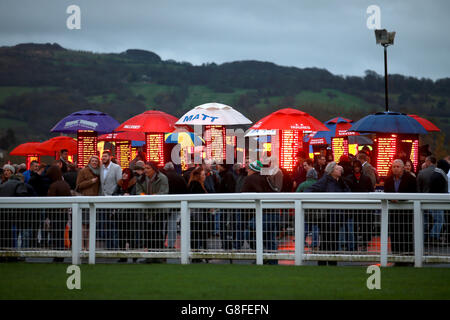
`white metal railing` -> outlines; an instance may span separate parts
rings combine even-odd
[[[93,197],[60,197],[0,198],[0,256],[15,256],[32,257],[37,256],[72,257],[72,264],[81,264],[81,257],[89,257],[89,264],[94,264],[96,257],[180,258],[182,264],[190,263],[190,259],[255,259],[257,264],[263,264],[263,260],[277,260],[302,265],[304,261],[321,260],[374,262],[378,260],[383,267],[390,262],[414,262],[415,266],[421,267],[423,263],[450,263],[449,229],[447,216],[450,212],[450,194],[396,194],[376,193],[252,193]],[[45,228],[41,220],[48,223],[49,217],[32,222],[27,221],[40,210],[54,210],[66,219],[65,212],[71,213],[71,249],[60,247],[45,248],[29,245],[26,249],[16,244],[19,232],[23,238],[27,231],[33,233],[32,242]],[[132,230],[137,236],[137,241],[145,240],[147,244],[130,249],[122,247],[95,248],[99,241],[99,231],[112,231],[113,236],[109,236],[114,242],[119,241],[117,233],[131,223],[124,220],[110,221],[99,214],[109,216],[122,213],[137,215]],[[167,215],[158,215],[162,213],[175,212],[180,215],[179,246],[170,249],[163,241],[168,241],[167,230],[169,225]],[[424,242],[431,232],[430,223],[426,224],[423,219],[429,219],[434,213],[442,214],[443,220],[432,233],[444,236],[438,242]],[[89,219],[89,247],[82,250],[82,225],[86,224]],[[241,243],[255,243],[254,248],[241,249]],[[204,241],[203,248],[191,248],[191,244],[196,244]],[[101,224],[105,221],[116,225],[107,228]],[[239,239],[252,232],[255,238]],[[147,242],[156,240],[159,244],[155,248]],[[147,231],[158,231],[156,235],[147,236]],[[217,235],[206,239],[204,233]],[[215,245],[208,247],[206,241]],[[305,232],[305,224],[310,230]],[[83,210],[88,219],[82,215]]]

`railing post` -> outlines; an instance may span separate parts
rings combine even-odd
[[[190,210],[188,206],[188,201],[181,201],[180,215],[181,215],[181,242],[181,264],[189,264],[190,246]]]
[[[389,222],[388,213],[388,201],[386,200],[381,200],[381,225],[380,246],[380,263],[382,267],[386,267],[387,266],[388,244],[388,220]]]
[[[295,265],[303,265],[304,245],[304,238],[305,240],[304,231],[304,211],[302,205],[302,201],[298,200],[295,200]]]
[[[80,208],[79,203],[76,202],[72,204],[72,263],[73,265],[77,265],[81,264],[80,254],[81,244],[81,212]]]
[[[255,211],[256,233],[256,264],[258,265],[262,265],[263,263],[263,212],[262,207],[261,200],[255,200]]]
[[[95,264],[96,254],[96,208],[94,203],[90,203],[89,206],[89,264]]]
[[[415,247],[414,251],[415,255],[415,267],[422,267],[423,253],[423,217],[421,207],[421,202],[419,201],[414,201],[414,243]]]

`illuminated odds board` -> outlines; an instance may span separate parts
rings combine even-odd
[[[146,153],[147,161],[152,161],[157,163],[159,167],[163,167],[165,163],[164,154],[164,133],[146,133]]]
[[[89,130],[79,130],[77,133],[77,139],[78,161],[78,167],[83,168],[88,164],[90,157],[94,155],[98,155],[97,152],[97,132]]]
[[[300,139],[301,137],[299,130],[280,130],[280,149],[279,151],[280,155],[279,159],[280,167],[291,173],[297,164],[297,160],[296,155],[299,150],[302,149],[302,143]]]
[[[332,149],[334,161],[338,163],[342,155],[347,155],[347,157],[349,153],[349,149],[348,138],[344,137],[335,137],[331,139],[332,143]]]
[[[226,130],[224,126],[218,125],[206,125],[205,128],[205,136],[206,154],[206,158],[217,162],[218,163],[224,163],[226,159]]]
[[[118,141],[114,144],[116,144],[116,157],[119,162],[122,169],[127,168],[129,168],[131,153],[131,142],[129,141]]]

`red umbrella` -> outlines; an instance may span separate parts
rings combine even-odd
[[[440,129],[428,120],[419,116],[411,114],[408,115],[408,116],[415,119],[416,120],[428,131],[431,132],[437,132],[441,131]]]
[[[116,132],[118,133],[114,133],[104,134],[98,137],[98,141],[145,141],[145,134],[142,132]]]
[[[277,111],[267,116],[260,120],[256,123],[249,129],[255,129],[262,130],[260,129],[271,130],[275,129],[286,130],[316,131],[329,131],[329,129],[321,122],[307,113],[294,109],[290,108],[286,108]]]
[[[20,145],[13,149],[10,153],[10,155],[19,156],[38,155],[43,155],[42,152],[38,151],[36,148],[42,144],[39,142],[28,142]]]
[[[57,152],[58,152],[63,149],[67,149],[70,155],[71,154],[76,154],[77,152],[77,144],[76,140],[70,137],[66,136],[58,136],[41,143],[41,145],[37,148],[43,155],[47,155],[54,156],[56,151]]]
[[[178,118],[161,111],[150,110],[133,117],[123,123],[115,129],[115,132],[125,131],[132,132],[144,132],[163,133],[167,133],[172,132],[179,128],[184,128],[190,131],[189,126],[175,126],[175,124],[178,120]]]

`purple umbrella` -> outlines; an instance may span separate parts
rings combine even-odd
[[[51,129],[51,132],[72,133],[77,133],[78,130],[90,130],[95,131],[100,134],[113,132],[112,131],[120,125],[120,123],[110,116],[102,112],[91,110],[81,110],[83,111],[78,111],[71,114],[60,121]]]

